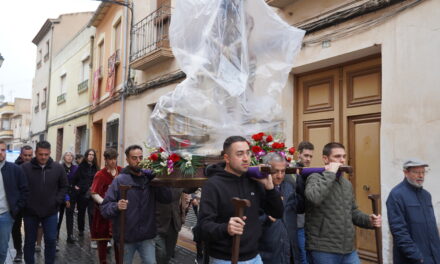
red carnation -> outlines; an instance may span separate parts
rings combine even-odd
[[[169,158],[172,162],[176,163],[177,162],[181,159],[179,155],[175,153],[174,153],[170,155]]]
[[[162,152],[164,152],[164,150],[161,146],[158,151],[161,153]]]
[[[257,153],[261,152],[262,150],[262,148],[258,146],[253,146],[252,148],[252,152]]]
[[[279,142],[275,142],[272,144],[272,148],[275,149],[279,149],[280,147],[280,143]]]
[[[257,141],[263,140],[262,139],[264,135],[264,134],[265,133],[261,132],[257,134],[254,134],[252,137],[252,140],[253,138],[256,142]]]
[[[181,147],[189,147],[191,144],[192,143],[188,140],[184,140],[180,143]]]
[[[152,153],[149,157],[149,159],[153,161],[157,161],[159,157],[157,153]]]
[[[296,149],[294,147],[290,147],[292,148],[289,148],[289,153],[293,155],[295,153]]]
[[[286,158],[288,162],[291,162],[292,159],[290,158],[292,157],[288,157]]]
[[[273,141],[273,139],[272,135],[268,135],[266,139],[266,143],[267,141],[268,143]]]

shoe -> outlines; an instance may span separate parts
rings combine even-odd
[[[23,253],[17,253],[13,261],[13,262],[17,262],[21,263],[23,260]]]
[[[97,249],[98,245],[97,247],[97,242],[95,241],[91,241],[91,248],[93,249]]]
[[[74,238],[73,235],[69,235],[67,238],[67,243],[73,244],[78,240]]]
[[[112,246],[112,245],[109,241],[107,244],[107,248],[111,248]]]
[[[57,243],[56,247],[56,251],[57,253],[60,249]]]
[[[35,247],[35,252],[39,253],[40,251],[41,253],[41,246],[37,245]]]
[[[78,235],[79,237],[83,237],[84,235],[84,231],[79,231]]]

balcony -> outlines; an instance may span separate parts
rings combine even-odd
[[[40,61],[38,61],[36,66],[38,70],[40,67],[41,69],[42,63],[41,59]]]
[[[266,0],[266,3],[270,6],[279,8],[283,8],[287,6],[288,5],[292,4],[299,0]]]
[[[45,101],[41,103],[41,108],[42,110],[46,108],[46,101]]]
[[[8,130],[2,128],[0,131],[0,139],[4,140],[5,139],[12,139],[13,137],[13,130],[8,129]]]
[[[88,79],[86,80],[85,80],[82,82],[78,84],[78,90],[77,88],[78,94],[80,94],[88,90],[88,81],[89,83]]]
[[[163,6],[158,9],[133,26],[132,33],[132,51],[130,55],[130,66],[134,69],[143,70],[156,64],[170,59],[174,57],[171,50],[169,42],[169,28],[171,16],[171,8],[168,6]]]
[[[49,58],[49,53],[46,53],[44,57],[44,62],[46,62]]]
[[[66,102],[66,93],[64,93],[60,94],[57,98],[57,103],[58,105],[63,103]]]
[[[37,104],[34,108],[34,113],[38,113],[39,109],[39,105]]]

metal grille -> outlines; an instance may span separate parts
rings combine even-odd
[[[169,48],[169,28],[171,16],[171,8],[168,6],[163,6],[158,9],[150,14],[142,20],[133,26],[132,33],[132,51],[130,55],[130,61],[134,61],[144,56],[161,48]]]

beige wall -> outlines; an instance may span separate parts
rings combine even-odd
[[[436,192],[435,186],[440,186],[440,178],[434,176],[440,172],[440,164],[435,162],[440,144],[440,111],[437,106],[440,102],[440,74],[440,66],[438,62],[440,58],[440,35],[437,31],[440,26],[440,1],[427,0],[416,6],[400,13],[393,14],[392,10],[397,10],[398,6],[370,14],[318,32],[307,35],[305,39],[306,43],[316,38],[329,34],[329,39],[335,37],[334,32],[340,30],[349,25],[363,23],[373,17],[391,15],[391,17],[372,27],[355,31],[344,37],[332,39],[330,48],[323,48],[320,42],[307,45],[302,49],[296,61],[292,76],[298,73],[326,67],[376,53],[380,53],[382,57],[382,115],[381,138],[381,175],[382,211],[384,218],[383,233],[384,263],[391,263],[391,256],[392,242],[387,222],[385,201],[391,189],[403,179],[401,167],[405,158],[412,157],[418,157],[427,161],[431,166],[431,174],[427,176],[425,187],[432,194],[434,210],[437,218],[437,223],[440,228],[440,193]],[[289,124],[287,132],[293,137],[291,128],[295,125],[292,103],[294,99],[293,94],[294,80],[291,76],[284,92],[283,103]],[[300,17],[310,7],[315,13],[319,13],[319,2],[325,3],[329,1],[298,1],[295,7],[288,7],[284,10],[294,10]],[[291,24],[299,22],[292,19],[287,20]],[[290,17],[286,13],[283,17]]]

